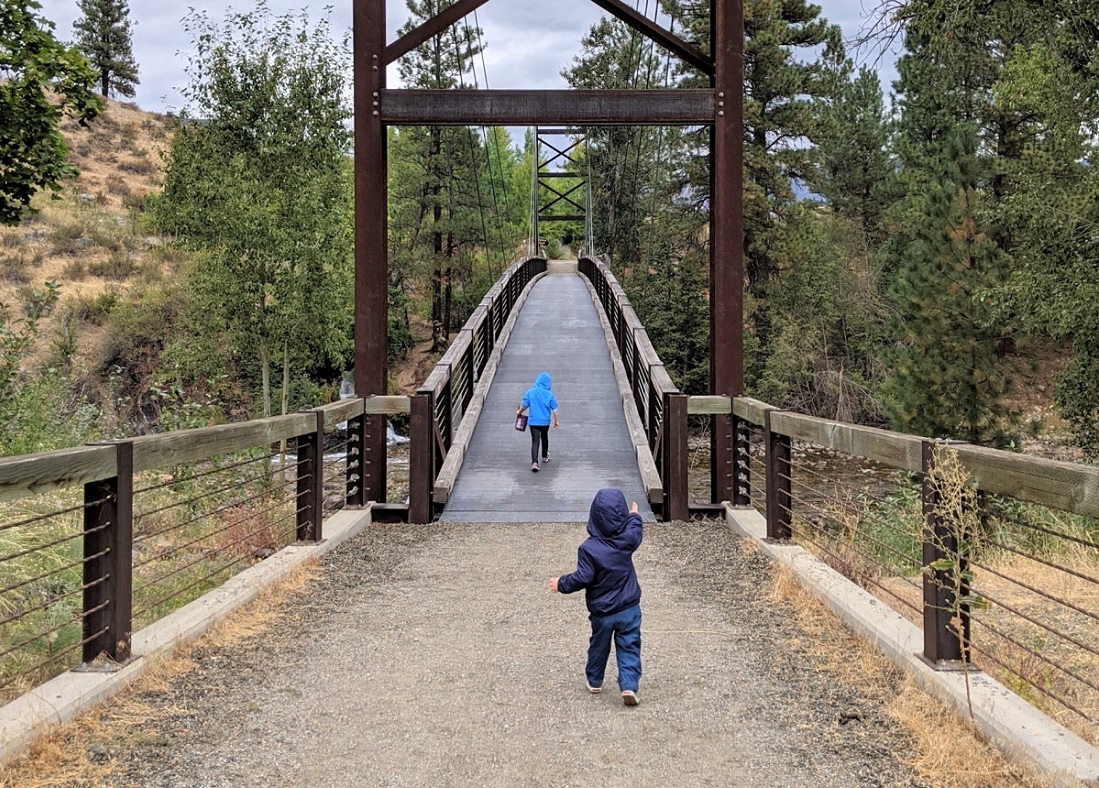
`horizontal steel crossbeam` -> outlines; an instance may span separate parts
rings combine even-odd
[[[571,123],[590,126],[631,125],[711,125],[715,119],[714,93],[709,89],[528,91],[522,90],[428,90],[402,89],[381,91],[379,111],[382,123],[388,125],[491,125],[516,126],[549,123]]]

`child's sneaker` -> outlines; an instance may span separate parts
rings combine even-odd
[[[550,457],[548,453],[546,455],[542,457],[541,462],[545,463],[550,461]]]
[[[539,467],[537,463],[532,463],[531,470],[533,472],[537,472],[539,471]]]
[[[639,700],[635,692],[628,690],[624,690],[622,693],[623,701],[626,706],[636,706],[639,704]]]
[[[592,686],[591,684],[587,684],[588,691],[592,694],[600,694],[602,690],[601,686]]]

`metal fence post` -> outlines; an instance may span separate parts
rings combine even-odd
[[[363,508],[366,504],[365,488],[363,482],[363,465],[366,422],[364,398],[364,413],[347,421],[346,473],[346,506],[350,508]]]
[[[317,542],[322,541],[324,489],[323,456],[325,417],[323,410],[315,410],[316,424],[314,431],[295,437],[295,450],[298,464],[297,475],[297,494],[296,539],[300,542]]]
[[[433,403],[430,391],[420,390],[410,399],[410,437],[409,482],[409,502],[408,519],[410,523],[424,524],[432,521],[432,489],[435,473],[434,451],[435,439],[433,425]]]
[[[957,533],[939,514],[939,494],[932,480],[935,460],[933,442],[924,440],[921,447],[923,480],[922,487],[922,510],[924,521],[922,553],[924,609],[923,613],[924,659],[934,666],[941,666],[945,663],[960,663],[966,656],[954,620],[957,615],[965,643],[969,642],[971,625],[968,606],[963,602],[959,604],[955,596],[955,572],[965,572],[966,568],[959,557]],[[933,569],[932,565],[942,559],[950,560],[952,568],[948,570]],[[963,580],[962,595],[969,594]]]
[[[689,504],[687,452],[688,421],[687,416],[688,396],[680,393],[666,393],[664,399],[664,446],[663,479],[665,491],[665,520],[686,521],[690,519]]]
[[[767,411],[765,415],[766,471],[766,518],[768,539],[787,540],[792,537],[792,505],[791,482],[792,473],[791,456],[791,442],[789,436],[772,431],[772,415],[777,411]]]
[[[751,426],[749,422],[741,417],[733,414],[732,418],[734,442],[733,497],[732,502],[734,506],[751,506],[751,471],[750,458],[751,436]]]
[[[132,615],[133,497],[133,444],[129,440],[113,444],[116,448],[116,476],[84,485],[83,640],[82,661],[90,664],[102,654],[117,663],[125,663],[131,656]]]

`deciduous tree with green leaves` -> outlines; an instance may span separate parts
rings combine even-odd
[[[86,56],[97,73],[101,96],[106,98],[112,93],[129,97],[135,96],[135,86],[139,84],[138,67],[132,52],[132,31],[127,0],[77,0],[82,15],[74,24],[77,45]]]
[[[292,369],[302,370],[326,361],[339,368],[348,350],[352,292],[351,227],[352,182],[346,93],[349,58],[346,41],[332,38],[327,18],[312,23],[305,15],[272,17],[263,2],[253,12],[230,14],[220,26],[194,11],[184,20],[197,52],[188,69],[192,80],[185,93],[202,123],[186,122],[175,135],[169,159],[164,194],[154,210],[161,227],[202,250],[192,277],[195,331],[220,337],[230,352],[255,359],[261,380],[263,415],[271,414],[271,365],[281,360],[283,379],[282,411],[287,409]]]
[[[59,128],[61,118],[73,117],[84,126],[102,111],[103,106],[92,89],[96,76],[87,61],[76,48],[63,46],[53,35],[54,24],[37,13],[41,5],[33,0],[0,0],[0,224],[11,225],[18,223],[35,193],[41,189],[59,192],[62,180],[77,176],[78,170],[68,159],[68,150]]]

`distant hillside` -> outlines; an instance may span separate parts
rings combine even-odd
[[[164,275],[172,254],[162,250],[160,239],[144,233],[142,215],[146,197],[160,188],[164,153],[169,145],[173,119],[140,110],[134,105],[108,101],[108,110],[86,129],[69,120],[62,127],[74,163],[82,170],[79,178],[66,182],[58,200],[40,193],[33,204],[41,212],[27,216],[19,227],[0,227],[0,301],[16,308],[47,281],[57,281],[61,287],[61,302],[52,319],[44,324],[42,343],[47,344],[60,314],[76,314],[86,319],[94,309],[95,300],[113,291],[118,292],[143,278],[156,280]]]

